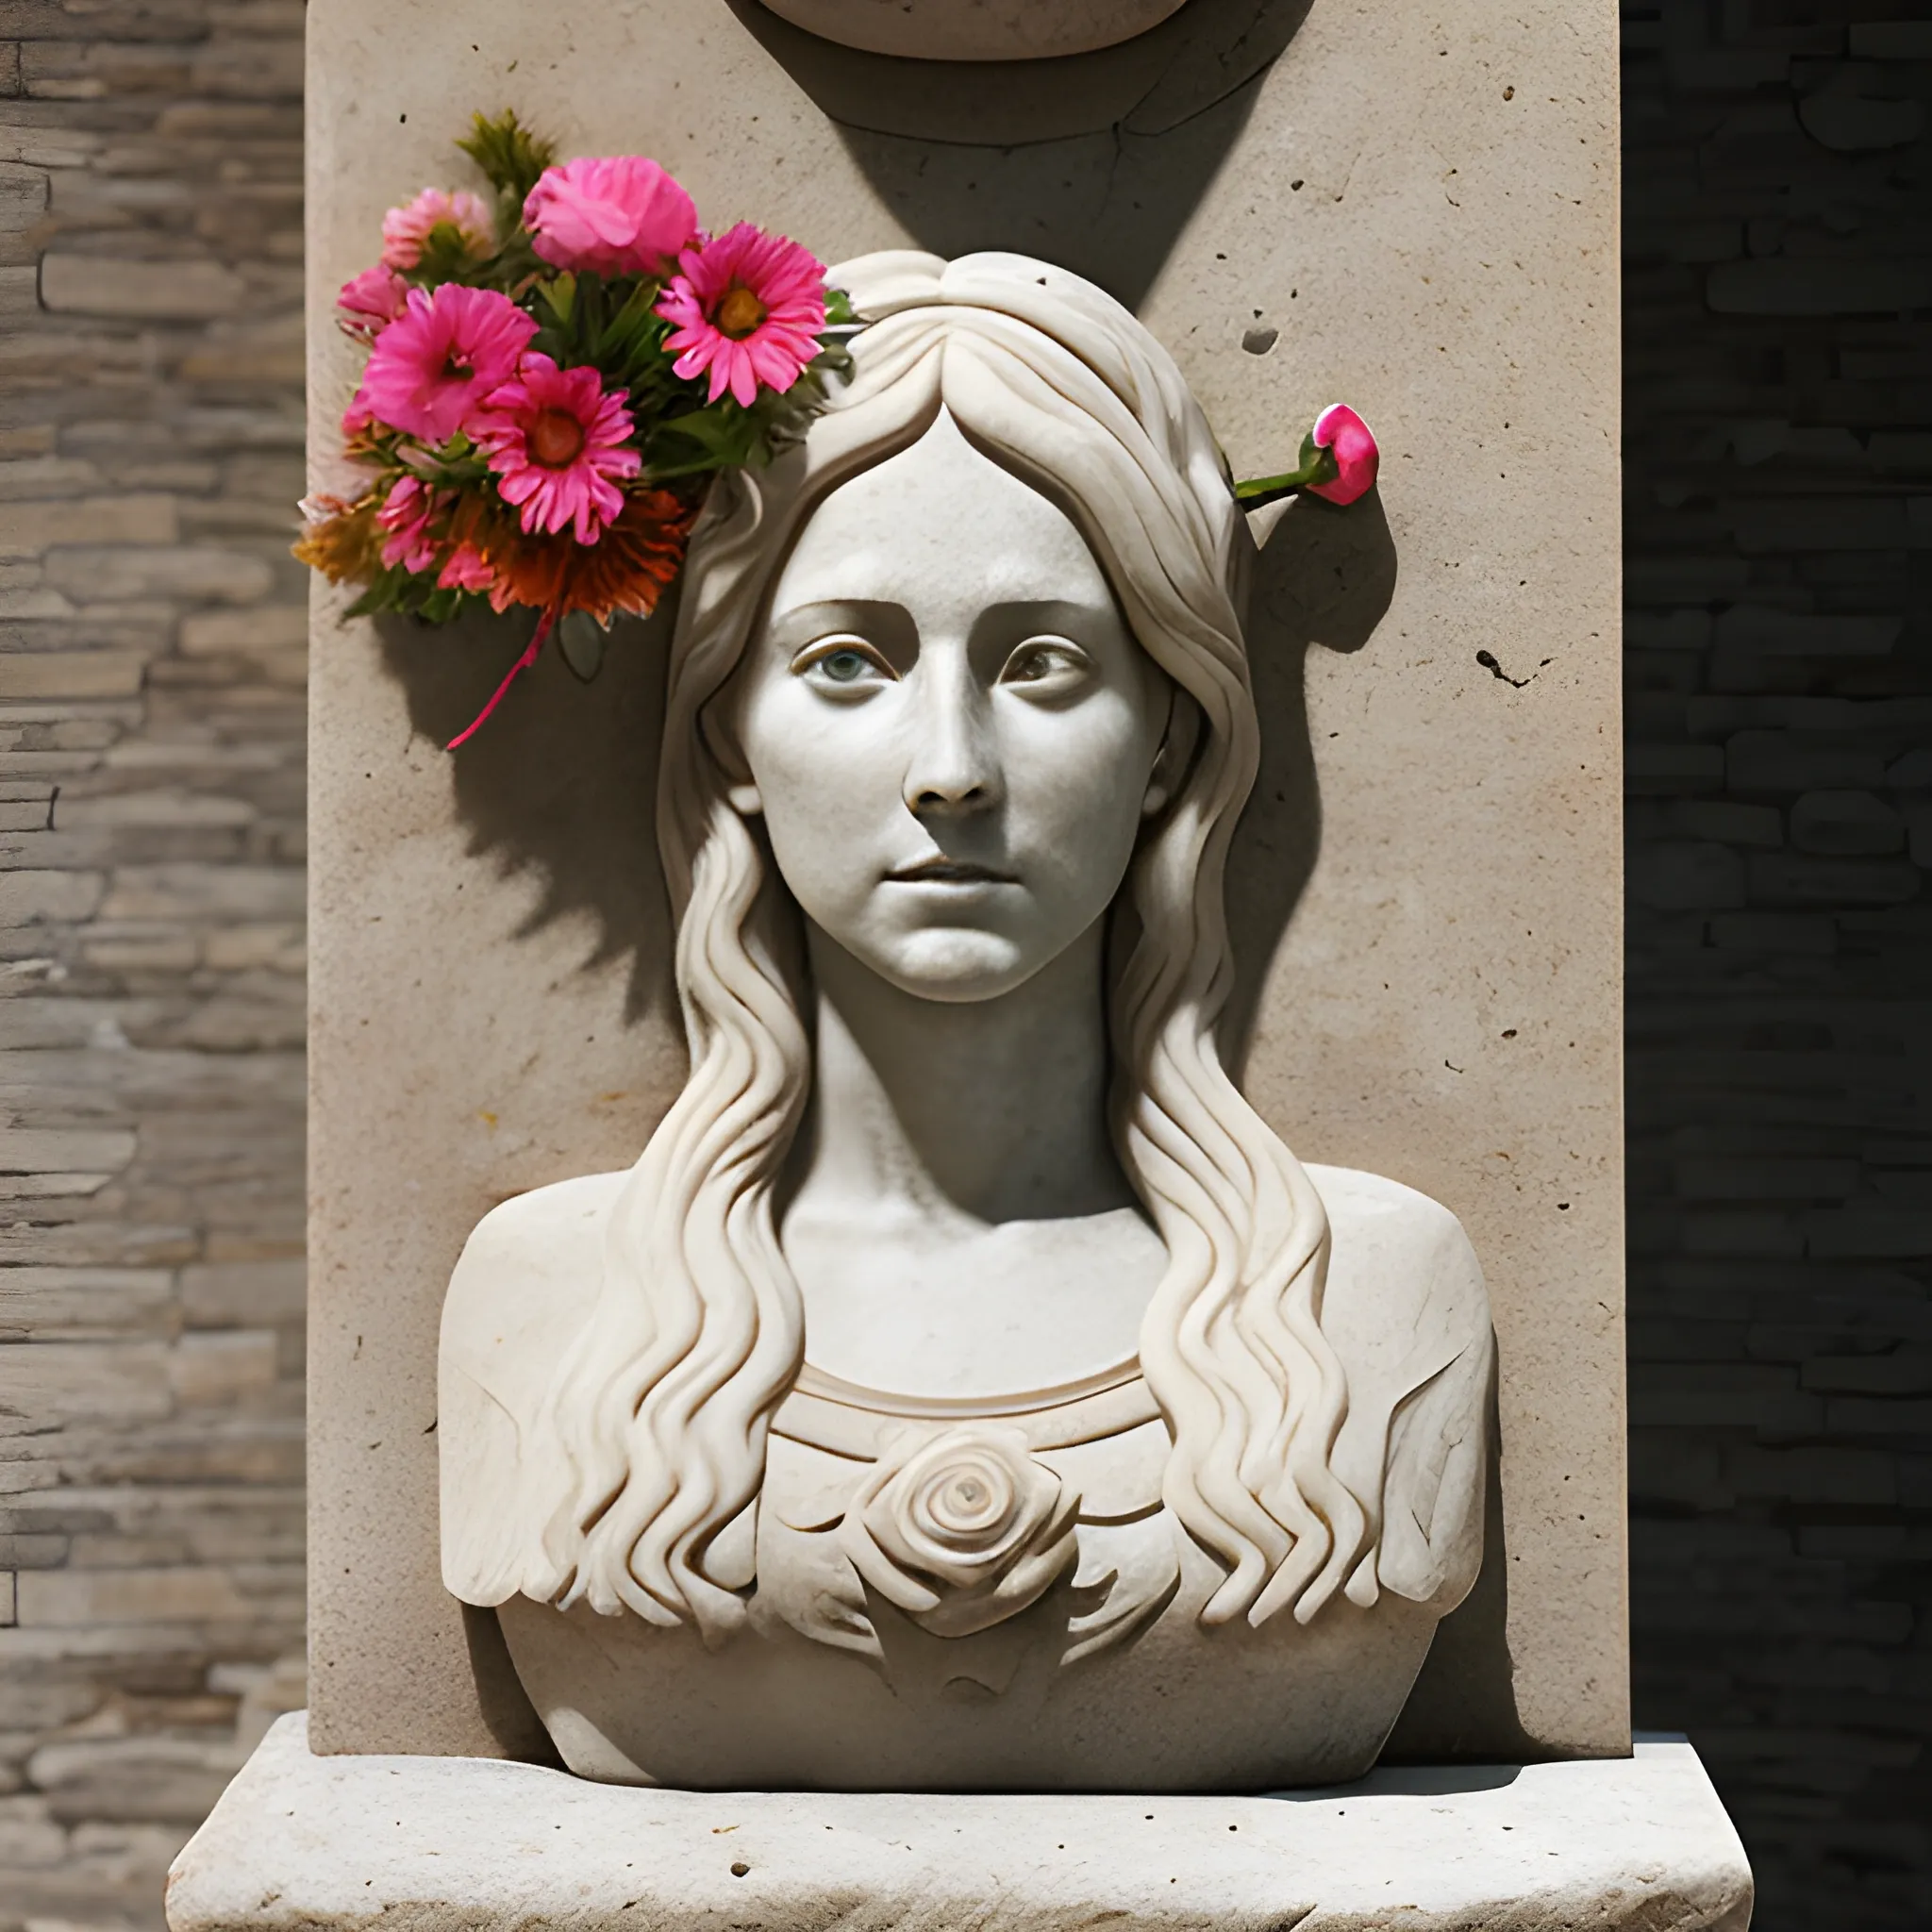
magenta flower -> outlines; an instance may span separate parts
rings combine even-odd
[[[1328,406],[1317,418],[1310,437],[1317,447],[1331,450],[1339,472],[1332,480],[1307,484],[1308,491],[1342,507],[1356,501],[1374,486],[1378,473],[1379,452],[1374,437],[1363,420],[1348,407],[1340,403]]]
[[[697,231],[696,211],[689,193],[656,162],[641,157],[584,158],[544,171],[525,200],[523,218],[537,255],[560,269],[594,273],[603,276],[657,275]]]
[[[435,492],[414,475],[404,475],[393,485],[375,521],[388,533],[382,544],[381,558],[386,567],[401,566],[413,573],[426,569],[435,559],[436,543],[430,533],[431,521],[443,506]]]
[[[446,282],[431,293],[418,289],[409,291],[405,312],[375,340],[356,403],[384,422],[432,446],[447,441],[490,393],[511,375],[538,324],[501,293]]]
[[[337,297],[338,322],[347,334],[370,341],[403,312],[408,287],[387,263],[378,263],[343,284]]]
[[[558,532],[572,525],[578,543],[593,544],[623,508],[624,496],[613,479],[634,477],[642,466],[640,452],[626,445],[635,425],[619,395],[603,391],[597,370],[587,366],[561,369],[547,356],[533,352],[523,358],[515,378],[498,387],[471,428],[474,439],[488,453],[503,499],[520,507],[525,533]]]
[[[689,380],[709,372],[708,403],[715,403],[727,390],[742,407],[753,403],[760,384],[778,392],[789,390],[820,351],[817,336],[825,324],[824,267],[802,246],[741,222],[723,234],[680,253],[678,270],[657,305],[658,312],[675,325],[666,346],[677,353],[675,375]]]
[[[475,592],[490,591],[494,588],[496,579],[494,571],[483,555],[472,543],[464,542],[456,546],[444,563],[437,577],[438,587]]]
[[[390,209],[384,217],[382,261],[392,270],[408,270],[417,267],[433,230],[441,225],[451,229],[463,251],[475,259],[487,258],[495,250],[494,226],[490,208],[480,195],[465,190],[450,192],[427,187],[407,205]]]

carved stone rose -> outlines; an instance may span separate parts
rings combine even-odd
[[[942,1637],[965,1637],[1011,1617],[1033,1604],[1077,1557],[1074,1523],[1080,1497],[1065,1491],[1059,1476],[1033,1457],[1019,1428],[972,1423],[936,1436],[902,1435],[880,1459],[851,1502],[840,1528],[840,1545],[865,1581],[928,1631]]]

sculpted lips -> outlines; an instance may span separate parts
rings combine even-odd
[[[938,856],[896,870],[887,875],[893,882],[958,885],[1016,882],[1012,876],[984,865]]]

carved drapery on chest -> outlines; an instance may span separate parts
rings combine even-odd
[[[1160,1507],[1160,1485],[1171,1439],[1144,1381],[1130,1365],[1085,1385],[1018,1400],[989,1415],[980,1405],[889,1398],[806,1369],[774,1418],[757,1525],[762,1594],[794,1630],[888,1664],[869,1604],[885,1603],[934,1636],[966,1640],[1017,1618],[1055,1591],[1063,1616],[1029,1620],[1029,1643],[1058,1645],[1061,1663],[1073,1663],[1127,1637],[1172,1598],[1181,1574],[1176,1526]]]

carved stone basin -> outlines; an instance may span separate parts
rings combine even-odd
[[[869,52],[925,59],[968,61],[1033,59],[1083,53],[1120,43],[1148,30],[1179,10],[1187,0],[765,0],[772,12],[822,38]]]

